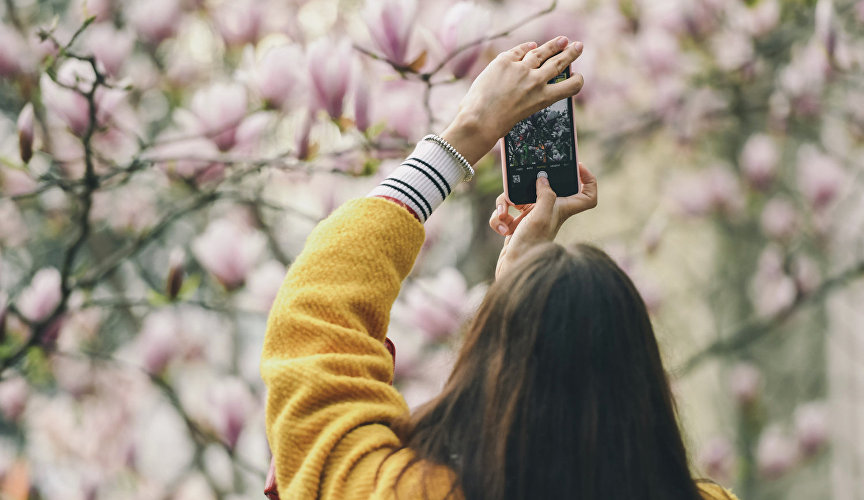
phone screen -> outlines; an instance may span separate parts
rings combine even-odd
[[[575,129],[573,118],[572,98],[565,98],[541,110],[516,124],[504,138],[505,179],[508,196],[511,202],[518,205],[536,202],[536,180],[538,172],[542,170],[547,173],[551,186],[558,196],[569,196],[579,192]],[[549,81],[550,84],[559,82],[569,77],[570,72],[568,67],[564,72]]]

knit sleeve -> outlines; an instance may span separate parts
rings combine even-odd
[[[421,222],[425,222],[439,205],[443,202],[456,186],[464,180],[465,173],[457,160],[437,144],[427,141],[420,141],[407,159],[367,195],[385,198],[404,205]]]
[[[390,385],[393,376],[392,361],[384,343],[390,310],[404,278],[409,273],[424,240],[423,227],[408,211],[391,202],[375,197],[349,201],[319,225],[308,238],[305,247],[288,272],[269,316],[260,370],[268,389],[266,412],[267,435],[276,461],[276,477],[281,500],[370,498],[374,490],[381,487],[375,476],[394,478],[393,464],[406,463],[406,453],[399,453],[401,443],[389,425],[409,414],[404,398]]]

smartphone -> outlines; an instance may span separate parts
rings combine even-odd
[[[507,199],[512,205],[522,205],[536,202],[536,179],[540,171],[546,172],[551,186],[559,198],[579,193],[580,181],[577,163],[577,147],[572,98],[568,97],[552,104],[516,124],[502,139],[501,148],[504,191]],[[553,84],[570,78],[570,67],[547,83]]]

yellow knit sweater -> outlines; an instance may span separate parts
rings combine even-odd
[[[291,267],[271,310],[263,351],[261,372],[268,389],[266,415],[267,435],[276,460],[276,477],[281,500],[313,500],[390,499],[397,476],[414,456],[390,428],[390,424],[410,413],[404,399],[390,384],[393,376],[392,359],[383,344],[389,320],[389,313],[403,280],[411,270],[425,237],[423,226],[404,208],[378,197],[349,201],[318,226],[309,237],[303,251]],[[435,471],[425,486],[429,500],[444,499],[455,476],[447,467],[429,465]],[[399,499],[420,498],[420,467],[415,465],[406,472],[399,484]],[[725,498],[722,488],[705,487],[705,498]]]

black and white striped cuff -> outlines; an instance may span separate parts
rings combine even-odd
[[[439,145],[429,141],[422,141],[417,144],[413,153],[395,170],[374,189],[367,196],[384,196],[394,198],[406,204],[425,222],[433,212],[465,177],[465,172],[457,160]]]

